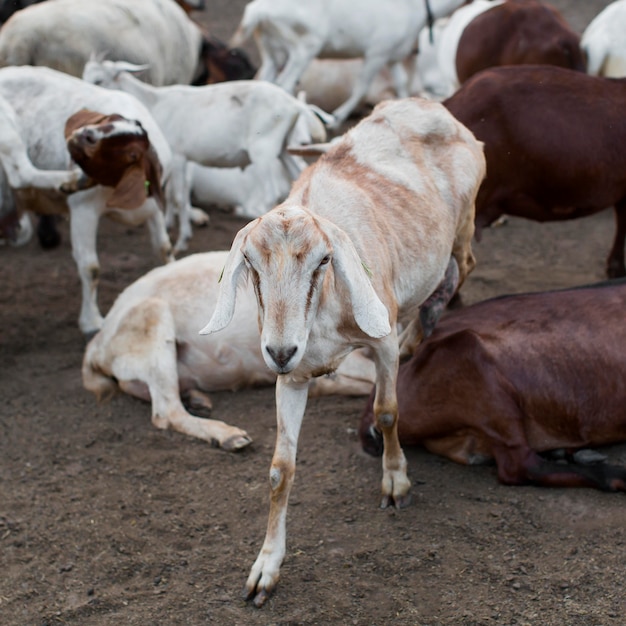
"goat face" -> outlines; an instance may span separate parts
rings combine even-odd
[[[318,309],[324,298],[324,287],[326,283],[340,294],[340,310],[332,312],[328,322],[334,326],[339,324],[349,328],[353,319],[361,331],[371,337],[381,337],[390,333],[389,312],[376,294],[354,247],[344,232],[331,222],[297,206],[280,206],[246,226],[236,236],[223,273],[223,281],[214,314],[202,334],[218,331],[229,323],[234,311],[237,284],[242,272],[247,273],[253,283],[258,303],[262,353],[267,366],[278,374],[286,374],[295,370],[302,362],[311,330],[319,316]]]
[[[138,208],[148,196],[155,196],[163,204],[161,185],[161,166],[155,151],[152,147],[146,132],[138,121],[127,119],[120,115],[105,115],[92,111],[82,110],[68,119],[65,129],[65,133],[68,149],[73,159],[95,183],[116,188],[114,194],[107,202],[108,206],[131,209]]]

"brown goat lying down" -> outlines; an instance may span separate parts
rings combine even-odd
[[[607,275],[612,278],[625,276],[624,249],[626,234],[626,139],[626,79],[609,79],[589,76],[580,72],[546,65],[491,68],[473,76],[452,96],[442,103],[485,144],[487,175],[478,193],[476,204],[476,236],[478,240],[482,228],[488,226],[505,213],[542,222],[584,217],[614,205],[616,220],[616,234],[607,261]]]
[[[622,279],[574,289],[500,297],[456,311],[441,320],[431,336],[420,345],[414,356],[400,367],[398,380],[399,432],[400,444],[422,444],[427,449],[462,464],[475,464],[495,458],[499,481],[513,485],[529,483],[547,486],[593,487],[604,490],[626,491],[626,469],[606,464],[582,465],[573,463],[561,464],[542,458],[541,453],[564,449],[569,452],[588,446],[599,446],[626,441],[626,280]],[[360,436],[365,451],[379,455],[383,441],[375,427],[371,397],[361,421]]]

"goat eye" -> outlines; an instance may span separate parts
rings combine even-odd
[[[319,264],[319,267],[323,266],[328,264],[330,260],[330,255],[325,255],[327,256],[323,257]]]

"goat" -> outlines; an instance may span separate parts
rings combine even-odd
[[[0,92],[13,108],[20,124],[22,140],[27,147],[33,164],[39,168],[60,170],[69,166],[70,158],[64,135],[65,124],[70,116],[84,108],[100,111],[106,114],[118,113],[131,120],[138,120],[146,131],[163,169],[163,179],[168,179],[172,157],[169,146],[159,127],[145,107],[133,96],[100,88],[68,75],[48,68],[24,66],[0,68]],[[36,212],[61,213],[69,211],[72,252],[77,265],[82,287],[82,302],[79,320],[79,325],[83,333],[89,334],[99,329],[102,319],[97,303],[97,290],[99,266],[96,250],[96,237],[99,218],[104,214],[126,223],[136,225],[147,223],[154,249],[165,262],[173,260],[171,244],[165,228],[164,216],[156,200],[150,196],[139,208],[130,210],[107,206],[107,202],[114,192],[113,188],[97,185],[71,194],[65,202],[44,203],[42,198],[29,197],[27,207]]]
[[[43,65],[80,77],[86,63],[93,55],[140,64],[150,63],[144,79],[156,85],[203,83],[212,72],[214,80],[220,73],[231,79],[245,76],[231,71],[240,70],[249,76],[251,64],[242,50],[231,51],[231,57],[236,57],[242,62],[238,65],[231,62],[215,46],[216,40],[205,35],[201,29],[174,0],[134,0],[130,4],[124,0],[56,0],[33,5],[15,13],[3,26],[0,32],[0,66],[17,65]]]
[[[457,9],[449,16],[438,19],[431,25],[421,29],[417,44],[418,54],[404,60],[403,64],[409,76],[409,95],[424,95],[439,100],[451,96],[468,77],[487,67],[517,64],[550,64],[585,72],[585,61],[580,45],[580,39],[554,7],[534,0],[521,2],[514,0],[476,0]],[[327,110],[331,110],[347,99],[354,85],[362,64],[361,60],[318,59],[311,62],[301,78],[299,86],[307,95],[307,100]],[[391,77],[384,69],[374,79],[363,101],[364,105],[372,105],[394,96]]]
[[[216,285],[227,256],[225,250],[192,255],[151,271],[124,290],[118,297],[105,319],[102,327],[86,348],[82,367],[83,385],[99,398],[109,395],[119,388],[123,391],[152,403],[152,423],[159,428],[169,428],[216,444],[226,450],[238,450],[252,442],[246,432],[214,419],[204,419],[190,414],[181,403],[181,395],[187,398],[192,409],[211,410],[212,404],[206,392],[273,384],[277,376],[265,366],[259,346],[259,332],[256,320],[256,301],[251,284],[239,293],[238,308],[232,330],[213,337],[201,337],[197,332],[203,318],[214,310],[217,293]],[[373,385],[373,363],[356,351],[342,365],[332,378],[319,378],[315,392],[368,395]],[[203,294],[202,301],[195,296],[198,290]]]
[[[626,0],[616,0],[607,6],[591,21],[582,34],[581,46],[587,56],[588,62],[587,72],[592,75],[617,78],[626,76],[626,43],[624,39],[624,27],[626,23]]]
[[[504,214],[542,221],[570,219],[586,216],[615,205],[616,233],[607,261],[607,276],[613,277],[625,276],[624,247],[626,232],[626,153],[615,148],[626,136],[623,112],[626,102],[626,80],[613,80],[590,76],[581,72],[547,65],[537,66],[513,66],[487,69],[470,79],[443,104],[484,143],[488,175],[481,187],[476,201],[476,235]]]
[[[535,0],[506,0],[502,1],[476,0],[466,6],[462,7],[451,16],[441,31],[437,48],[438,66],[449,86],[447,95],[451,95],[471,76],[488,67],[527,64],[548,64],[584,72],[587,66],[580,45],[580,36],[572,30],[558,10],[551,5]]]
[[[263,191],[265,211],[274,205],[280,196],[279,182],[274,179],[271,163],[279,158],[294,181],[306,164],[287,153],[285,148],[301,116],[306,121],[308,142],[326,139],[324,124],[308,106],[278,87],[264,81],[234,81],[199,87],[180,85],[157,87],[149,85],[134,77],[129,71],[142,71],[140,67],[121,62],[91,61],[86,64],[83,77],[86,81],[109,88],[122,90],[135,96],[149,108],[166,136],[184,173],[187,160],[206,166],[243,168],[250,164],[255,164]],[[184,196],[188,203],[189,192]]]
[[[360,4],[357,11],[350,0],[328,0],[312,3],[303,3],[298,0],[253,0],[246,7],[240,24],[230,42],[230,46],[239,46],[254,34],[262,62],[256,78],[273,82],[292,93],[308,64],[315,58],[347,58],[362,57],[364,62],[350,97],[333,112],[335,127],[344,122],[366,94],[373,79],[383,67],[389,64],[397,97],[408,97],[408,77],[402,63],[410,54],[415,45],[419,31],[427,23],[427,7],[423,0],[389,0],[384,3],[372,0]],[[430,0],[432,17],[446,16],[466,0]]]
[[[294,477],[297,440],[305,409],[310,379],[335,370],[343,358],[356,347],[369,347],[376,366],[376,419],[385,439],[381,507],[407,505],[410,485],[406,472],[406,460],[398,442],[395,385],[400,350],[396,322],[403,324],[402,349],[411,352],[424,334],[428,334],[442,308],[476,263],[471,250],[475,195],[486,170],[480,143],[439,104],[415,98],[380,103],[370,115],[348,132],[299,177],[286,201],[238,231],[227,258],[215,311],[201,333],[219,332],[231,322],[235,310],[237,285],[244,274],[251,278],[257,297],[263,359],[276,375],[277,439],[270,471],[270,510],[265,542],[246,582],[246,593],[260,607],[276,585],[285,551],[287,501]]]
[[[607,465],[556,464],[540,456],[564,447],[570,456],[577,449],[626,441],[626,388],[623,383],[626,372],[626,327],[623,322],[626,305],[626,279],[581,288],[500,297],[451,312],[441,320],[430,337],[421,344],[411,360],[399,366],[397,394],[401,419],[398,431],[402,445],[422,444],[429,450],[462,464],[476,464],[495,459],[499,481],[508,485],[532,484],[563,487],[587,487],[626,491],[626,469]],[[364,450],[374,454],[380,453],[381,437],[374,426],[373,395],[363,414],[359,432]]]

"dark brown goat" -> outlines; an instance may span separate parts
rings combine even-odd
[[[499,481],[512,485],[531,483],[544,486],[593,487],[604,490],[626,491],[626,469],[606,464],[587,465],[555,463],[539,455],[556,449],[570,452],[588,446],[599,446],[626,441],[626,279],[575,289],[500,297],[449,313],[421,345],[412,358],[400,367],[398,379],[399,435],[401,445],[422,444],[429,450],[462,464],[474,464],[495,458]],[[374,425],[371,397],[361,421],[360,436],[366,452],[379,453],[383,443]]]
[[[548,64],[584,72],[586,68],[585,58],[580,46],[580,36],[573,31],[559,11],[552,6],[536,0],[507,0],[479,14],[465,27],[457,45],[456,56],[456,66],[459,83],[463,83],[471,76],[488,67],[523,64]]]
[[[608,277],[625,276],[624,249],[626,234],[626,151],[622,148],[626,141],[626,79],[620,80],[594,77],[575,71],[546,65],[501,67],[484,70],[470,79],[443,104],[486,145],[487,175],[479,191],[476,206],[476,235],[479,240],[481,230],[505,214],[541,221],[564,220],[587,216],[614,205],[617,232],[607,260]]]

